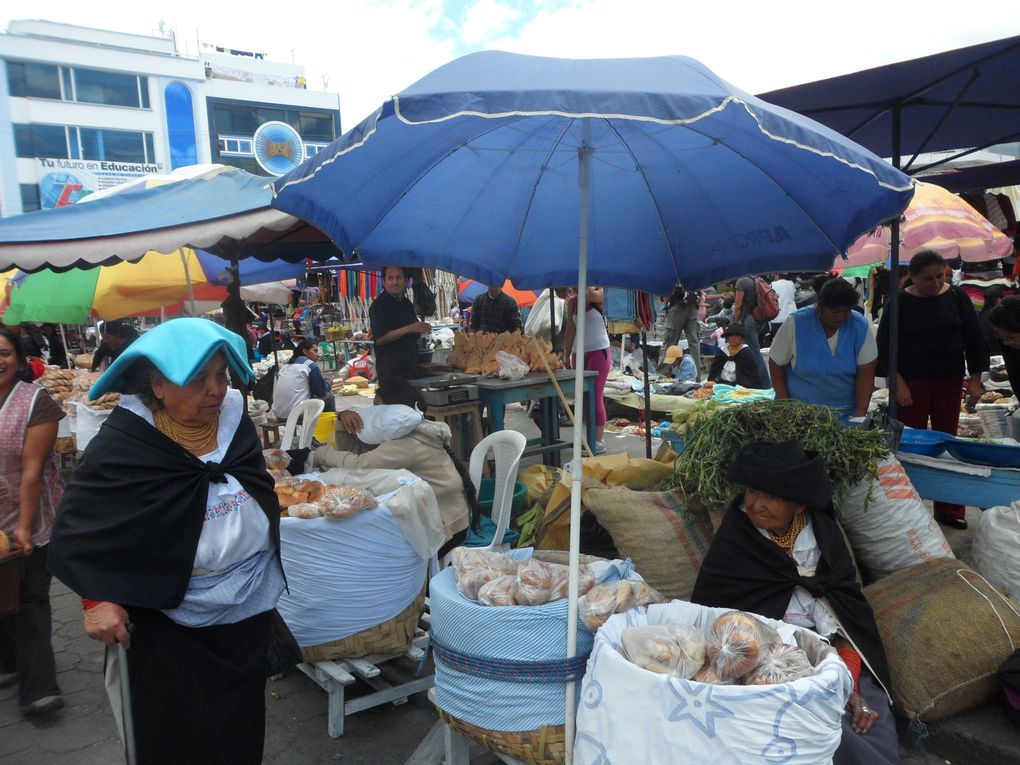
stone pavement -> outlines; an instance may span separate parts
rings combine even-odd
[[[103,646],[84,637],[79,600],[61,584],[54,582],[51,599],[54,613],[53,638],[59,680],[67,707],[49,718],[27,719],[18,712],[15,688],[0,689],[0,762],[4,765],[110,765],[123,761],[122,749],[102,684]],[[321,763],[363,763],[367,765],[402,765],[438,718],[423,692],[399,707],[387,704],[347,717],[344,737],[332,740],[327,734],[327,695],[301,673],[293,672],[281,680],[268,683],[266,695],[267,714],[265,762],[283,765]],[[931,726],[927,757],[915,755],[903,747],[904,765],[931,765],[950,761],[959,765],[1020,765],[1020,737],[993,703]],[[606,434],[608,452],[643,455],[643,442],[634,437]],[[969,532],[950,531],[946,536],[964,559],[969,551]],[[533,425],[518,411],[508,411],[508,426],[532,436]],[[411,670],[384,664],[384,673],[403,673]],[[972,524],[976,519],[978,510],[969,510]]]

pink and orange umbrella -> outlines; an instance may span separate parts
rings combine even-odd
[[[948,259],[959,257],[964,261],[975,262],[1005,258],[1012,252],[1012,241],[964,200],[939,186],[918,181],[913,199],[905,210],[900,229],[901,242],[899,258],[902,263],[908,262],[917,252],[928,249],[938,252]],[[890,254],[890,227],[883,226],[877,230],[860,237],[847,251],[848,260],[836,259],[833,268],[840,269],[885,262]]]

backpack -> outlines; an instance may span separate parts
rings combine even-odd
[[[776,317],[779,313],[779,298],[776,292],[767,281],[760,277],[755,277],[756,297],[756,304],[752,311],[752,316],[754,320],[761,323],[770,321]]]

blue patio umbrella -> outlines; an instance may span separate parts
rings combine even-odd
[[[803,117],[768,104],[727,84],[695,60],[679,56],[620,60],[567,60],[483,51],[460,58],[434,71],[384,104],[373,115],[298,168],[274,182],[274,206],[313,223],[347,253],[357,251],[364,263],[438,267],[490,284],[509,279],[522,290],[592,283],[668,294],[678,279],[693,288],[741,274],[781,270],[825,270],[859,235],[900,214],[913,195],[910,179],[852,141]],[[570,556],[575,565],[579,530],[581,429],[575,427]],[[572,691],[567,690],[567,742],[572,740]],[[567,630],[569,653],[575,636],[573,620]],[[579,320],[577,343],[582,348],[584,322]],[[583,379],[579,369],[574,386],[581,391]]]
[[[611,60],[565,60],[483,51],[450,62],[386,102],[376,113],[293,172],[275,181],[275,207],[300,217],[326,232],[348,254],[356,249],[365,263],[438,267],[491,284],[510,278],[516,287],[527,289],[576,284],[579,210],[578,169],[586,117],[592,132],[583,154],[590,159],[591,223],[588,238],[588,268],[591,282],[667,294],[678,279],[694,287],[752,271],[824,269],[861,234],[901,213],[912,193],[909,179],[848,139],[801,116],[768,104],[727,84],[696,61],[682,57]]]

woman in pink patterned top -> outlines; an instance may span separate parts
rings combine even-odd
[[[58,422],[65,414],[42,387],[25,381],[28,360],[17,337],[8,329],[0,327],[0,529],[27,555],[18,613],[0,618],[0,688],[19,683],[19,706],[25,715],[48,714],[64,706],[57,682],[51,641],[50,576],[47,567],[48,545],[55,512],[63,490],[54,452]]]

